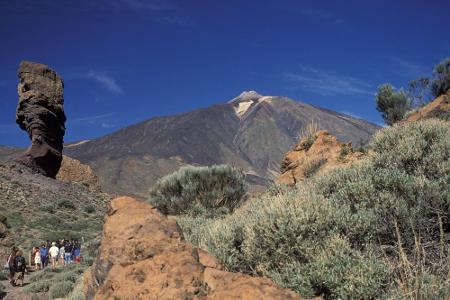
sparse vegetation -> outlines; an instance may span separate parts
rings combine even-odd
[[[411,80],[408,85],[408,96],[411,100],[413,108],[414,107],[420,107],[424,105],[425,105],[425,103],[429,101],[429,97],[430,91],[429,93],[430,82],[429,78],[425,77],[421,77],[414,80]]]
[[[272,190],[246,204],[231,214],[216,220],[190,216],[181,216],[179,222],[187,239],[210,251],[229,270],[267,276],[283,286],[298,291],[304,298],[320,294],[327,299],[364,299],[387,298],[440,299],[450,293],[449,272],[449,246],[447,242],[450,231],[450,127],[446,121],[427,120],[384,129],[375,136],[371,146],[373,150],[362,164],[353,165],[307,181],[291,189]]]
[[[431,92],[434,97],[437,97],[441,95],[446,93],[450,88],[450,58],[446,58],[436,66],[435,66],[431,83]]]
[[[57,205],[59,208],[74,209],[76,208],[74,204],[71,200],[67,199],[61,199],[58,203]]]
[[[297,140],[301,140],[301,146],[304,150],[308,151],[315,141],[316,138],[315,135],[319,128],[317,123],[314,120],[306,126],[300,133]]]
[[[0,273],[0,281],[2,280],[6,280],[8,277],[7,273],[3,270],[1,270]]]
[[[411,108],[411,101],[403,90],[396,91],[392,85],[388,84],[384,84],[379,87],[376,96],[377,111],[381,113],[384,120],[388,125],[392,125],[397,122],[403,119],[405,115]]]
[[[322,157],[314,157],[310,159],[307,159],[304,163],[304,174],[306,178],[313,177],[311,176],[315,175],[320,168],[322,166],[327,162],[326,158]]]
[[[348,155],[352,153],[352,146],[351,148],[350,144],[342,144],[341,151],[340,149],[339,159],[340,161],[344,161]],[[361,152],[363,152],[362,150]]]
[[[48,268],[34,273],[30,278],[31,283],[24,288],[25,291],[29,293],[44,292],[48,292],[51,299],[60,298],[65,297],[71,293],[75,285],[79,280],[80,276],[89,265],[84,264],[72,265],[62,268],[55,268],[57,269]]]
[[[150,193],[149,202],[166,214],[178,215],[182,214],[195,215],[208,215],[212,216],[219,215],[233,211],[239,204],[246,192],[246,186],[243,173],[234,168],[224,165],[216,165],[209,167],[184,167],[177,171],[160,179]]]
[[[89,204],[84,207],[84,211],[89,214],[90,214],[95,212],[95,207],[93,205]]]
[[[74,282],[72,281],[59,281],[61,282],[57,282],[49,288],[49,295],[51,299],[55,299],[62,298],[66,297],[72,291],[74,286]]]

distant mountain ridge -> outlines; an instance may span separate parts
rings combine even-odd
[[[263,96],[254,91],[247,91],[227,102],[173,116],[157,117],[119,130],[109,135],[92,140],[67,145],[64,150],[65,154],[91,166],[97,173],[104,190],[114,194],[129,195],[146,198],[149,189],[159,178],[176,170],[184,165],[198,165],[227,164],[236,166],[244,171],[252,190],[262,189],[278,176],[282,159],[298,140],[299,135],[311,122],[315,122],[319,129],[325,129],[342,141],[351,141],[355,145],[368,141],[379,126],[366,121],[290,99],[286,97],[272,96]]]

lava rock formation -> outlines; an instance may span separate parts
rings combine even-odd
[[[45,65],[25,61],[21,61],[18,73],[19,80],[18,89],[19,101],[17,109],[16,121],[20,128],[27,131],[32,143],[24,155],[15,160],[25,165],[37,172],[49,177],[55,178],[61,165],[63,145],[63,139],[65,132],[65,125],[66,117],[63,108],[64,101],[63,94],[64,83],[57,73]]]

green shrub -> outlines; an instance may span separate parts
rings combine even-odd
[[[340,161],[344,161],[348,155],[352,153],[353,152],[352,148],[350,144],[343,144],[340,151],[339,155],[339,159]],[[364,150],[360,151],[363,152],[364,152]]]
[[[89,204],[84,207],[84,211],[89,214],[94,213],[96,210],[94,205],[90,204]]]
[[[388,125],[392,125],[397,122],[403,119],[405,115],[411,107],[411,102],[408,97],[406,93],[402,90],[396,92],[392,85],[388,84],[384,84],[378,88],[376,96],[377,111],[381,113],[384,120]]]
[[[42,206],[42,210],[48,212],[52,214],[54,214],[56,209],[55,205],[52,203],[48,203]]]
[[[360,235],[357,241],[361,243],[366,239],[380,238],[383,243],[393,244],[398,240],[393,229],[397,222],[407,243],[413,244],[412,229],[421,232],[423,237],[434,238],[439,231],[438,220],[438,215],[443,216],[448,214],[450,194],[450,160],[450,128],[446,122],[434,120],[417,122],[386,129],[376,135],[372,144],[373,152],[365,164],[335,171],[316,180],[317,190],[327,198],[352,211],[352,217],[358,230],[347,232],[356,235]]]
[[[155,187],[151,190],[149,199],[150,203],[159,209],[164,213],[173,215],[186,214],[196,215],[209,214],[213,216],[217,215],[221,215],[231,211],[239,204],[246,192],[246,185],[244,179],[244,175],[239,171],[226,165],[216,165],[209,167],[183,167],[178,171],[164,177],[158,181]]]
[[[450,58],[446,58],[434,68],[433,76],[431,84],[431,92],[434,97],[437,97],[446,93],[450,88]]]
[[[51,287],[51,282],[48,280],[42,280],[38,281],[35,281],[24,287],[24,291],[30,293],[34,293],[45,292],[49,291],[50,285]]]
[[[57,282],[50,287],[49,291],[49,295],[51,299],[63,298],[67,296],[73,290],[74,284],[72,281],[60,281],[62,282]]]
[[[61,199],[57,204],[58,208],[63,208],[70,209],[72,210],[76,208],[74,204],[71,200],[67,199]]]
[[[6,225],[7,223],[7,218],[4,214],[0,214],[0,223],[2,223]]]
[[[227,269],[268,276],[283,286],[293,289],[305,297],[321,295],[327,299],[370,299],[399,295],[403,298],[415,295],[424,299],[435,299],[449,291],[448,271],[449,247],[445,237],[450,234],[450,124],[436,119],[398,125],[385,129],[375,135],[372,145],[373,151],[359,164],[333,171],[326,175],[303,182],[295,188],[272,189],[264,195],[247,203],[233,213],[220,219],[205,221],[192,217],[180,218],[179,222],[187,239],[211,252]]]
[[[19,227],[23,225],[24,224],[24,220],[21,213],[16,211],[5,211],[1,214],[5,217],[6,217],[6,223],[7,227]]]
[[[71,293],[67,298],[70,300],[85,300],[86,298],[84,292],[84,287],[83,280],[78,280],[73,289]]]

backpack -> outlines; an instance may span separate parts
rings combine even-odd
[[[16,258],[16,265],[17,271],[24,271],[26,267],[26,262],[24,257],[23,256],[19,256],[17,257]]]

